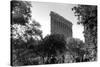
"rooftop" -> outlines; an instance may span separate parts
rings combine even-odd
[[[71,22],[63,17],[64,16],[59,15],[59,14],[52,11],[50,12],[50,16],[53,16],[56,20],[61,21],[65,21],[62,23],[69,25],[67,26],[72,26],[73,25],[72,22]]]

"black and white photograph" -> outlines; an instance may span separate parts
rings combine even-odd
[[[10,20],[11,18],[10,25],[10,30],[11,28],[10,35],[10,43],[11,41],[10,48],[11,55],[10,58],[10,65],[13,66],[18,66],[41,65],[60,64],[67,64],[72,63],[70,64],[76,63],[93,62],[97,62],[98,58],[97,53],[98,55],[97,33],[98,26],[97,23],[98,23],[97,18],[98,18],[97,14],[98,6],[96,5],[78,4],[66,3],[48,2],[29,1],[19,0],[11,0],[10,3]]]

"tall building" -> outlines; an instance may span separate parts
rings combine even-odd
[[[52,11],[51,11],[50,15],[51,21],[51,34],[63,34],[65,38],[72,37],[72,23],[71,22],[67,20],[63,17],[56,13]]]

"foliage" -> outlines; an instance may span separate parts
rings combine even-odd
[[[31,5],[30,2],[24,1],[12,0],[11,3],[11,18],[12,16],[11,22],[12,20],[11,24],[17,23],[18,24],[22,24],[25,25],[23,24],[28,23],[28,20],[31,19],[31,8],[30,10]]]
[[[75,12],[75,16],[78,16],[78,20],[81,20],[77,23],[82,24],[84,24],[82,25],[93,23],[95,26],[97,23],[97,6],[93,5],[79,5],[77,6],[72,8],[72,10],[76,11]]]
[[[63,54],[63,53],[66,52],[66,46],[65,45],[66,45],[66,42],[64,38],[64,36],[59,34],[52,34],[45,37],[41,43],[41,45],[39,46],[39,49],[40,51],[39,51],[42,57],[47,57],[47,59],[48,59],[45,63],[52,63],[54,61],[54,59],[56,60],[55,57]],[[50,60],[49,62],[48,60]],[[51,58],[53,58],[51,59]],[[52,60],[53,59],[53,60]],[[51,60],[52,60],[52,61]]]
[[[34,21],[33,23],[27,23],[27,25],[23,25],[17,24],[12,25],[12,31],[11,29],[12,33],[11,31],[12,36],[11,37],[12,51],[15,51],[13,52],[12,53],[14,57],[15,55],[16,59],[13,58],[13,65],[25,65],[38,64],[39,59],[34,61],[32,60],[27,60],[31,58],[32,59],[37,58],[38,54],[37,53],[37,47],[38,43],[42,36],[42,31],[38,29],[39,25],[38,23]]]
[[[70,54],[72,55],[75,62],[82,62],[83,58],[86,53],[86,50],[83,48],[85,48],[85,44],[83,43],[84,42],[78,39],[73,38],[69,38],[67,39],[67,43],[66,47],[67,47]]]
[[[60,52],[60,54],[64,52],[66,49],[65,45],[66,43],[64,39],[63,35],[57,34],[53,34],[46,36],[43,40],[43,41],[41,45],[41,50],[43,50],[44,54],[42,55],[49,56],[54,55],[54,56],[59,54]]]
[[[84,27],[84,31],[85,43],[86,43],[88,47],[87,46],[87,51],[90,52],[88,56],[89,57],[91,57],[90,61],[92,61],[96,60],[97,56],[97,6],[93,5],[79,5],[71,9],[75,11],[75,15],[79,17],[78,18],[79,22],[78,23],[83,25]]]
[[[33,38],[35,40],[42,39],[42,31],[38,28],[40,27],[39,23],[38,23],[35,21],[31,22],[33,23],[27,23],[26,25],[14,24],[13,24],[11,28],[12,28],[11,33],[12,35],[10,36],[14,39],[21,39],[27,42],[27,40],[30,40],[28,39]]]
[[[29,38],[31,39],[27,40],[27,42],[24,41],[20,39],[13,39],[11,40],[12,46],[12,56],[15,56],[15,58],[12,58],[13,62],[13,65],[18,65],[16,66],[21,65],[25,65],[38,64],[40,59],[37,58],[38,56],[37,49],[38,49],[37,45],[38,47],[38,41],[33,39],[34,38]],[[34,60],[36,58],[38,59],[36,60]],[[13,53],[13,51],[14,51],[14,52]],[[16,63],[16,61],[17,61],[17,62]],[[32,60],[32,59],[33,59],[33,60]]]
[[[12,56],[11,54],[12,59],[11,60],[11,64],[12,66],[27,65],[36,64],[40,63],[39,60],[40,62],[40,58],[37,53],[37,46],[39,42],[40,39],[41,41],[42,37],[42,31],[39,29],[41,26],[39,23],[31,19],[31,3],[26,1],[22,1],[14,0],[12,1],[11,2],[11,45],[12,51],[11,49]],[[33,60],[36,59],[38,60]]]

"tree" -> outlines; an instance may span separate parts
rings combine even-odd
[[[78,24],[82,24],[84,27],[84,31],[85,43],[86,43],[88,47],[86,47],[88,52],[90,52],[88,56],[89,58],[90,56],[90,61],[95,61],[97,58],[97,6],[95,5],[79,5],[74,7],[71,9],[75,11],[75,15],[77,16],[79,21]]]
[[[47,36],[43,39],[43,40],[41,44],[39,49],[40,51],[40,53],[42,57],[47,57],[48,59],[48,60],[52,61],[47,63],[49,63],[53,62],[54,58],[55,60],[56,55],[57,56],[65,54],[63,53],[66,52],[66,45],[65,47],[66,43],[64,36],[59,34],[52,34]],[[51,59],[52,57],[53,59],[53,60]],[[56,61],[54,62],[55,63],[56,63]]]
[[[85,44],[83,43],[84,42],[78,39],[72,38],[68,38],[66,42],[67,42],[66,46],[69,52],[73,57],[73,58],[75,61],[76,62],[82,62],[85,54],[86,54],[85,48],[84,50]]]
[[[37,55],[37,47],[39,40],[43,39],[41,38],[42,36],[42,31],[37,28],[41,26],[35,21],[32,22],[34,23],[27,23],[27,25],[22,25],[18,24],[20,25],[16,24],[12,25],[12,29],[13,27],[12,31],[11,35],[12,34],[11,38],[12,50],[13,51],[15,52],[12,52],[13,56],[16,56],[16,59],[13,59],[14,64],[12,65],[17,65],[15,64],[20,65],[27,65],[25,64],[29,65],[30,63],[30,65],[34,63],[35,62],[36,65],[36,62],[34,61],[31,61],[27,60],[31,57],[29,56],[34,56],[30,58],[35,58]],[[26,59],[23,58],[27,57],[26,58]],[[17,59],[17,63],[16,61]]]
[[[12,35],[10,36],[14,39],[21,39],[25,41],[26,41],[31,38],[35,39],[33,40],[43,39],[42,35],[42,31],[39,29],[40,25],[38,22],[34,21],[32,23],[28,23],[25,25],[16,24],[12,25],[11,29],[12,27],[11,33]]]
[[[28,22],[31,18],[31,11],[30,7],[31,9],[31,4],[29,2],[25,1],[12,0],[11,3],[11,18],[12,16],[11,22],[12,20],[11,24],[17,23],[18,24],[23,24],[24,26],[25,23],[29,23]]]
[[[38,62],[32,60],[30,60],[35,58],[38,57],[36,50],[37,52],[37,46],[40,39],[41,41],[42,37],[42,31],[39,29],[41,26],[39,23],[31,19],[31,9],[30,11],[31,7],[31,3],[30,3],[26,1],[22,1],[15,0],[11,1],[11,50],[12,48],[11,53],[12,53],[11,58],[12,56],[11,61],[11,65],[14,66],[25,65],[38,64]]]

